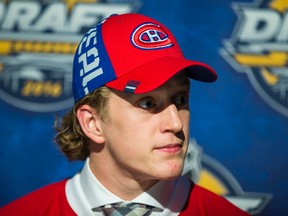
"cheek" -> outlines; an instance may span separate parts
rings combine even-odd
[[[185,132],[189,132],[190,116],[190,112],[188,111],[186,111],[182,113],[181,112],[180,117],[181,118],[183,125],[183,129]]]
[[[147,139],[147,129],[149,129],[149,126],[141,120],[139,120],[135,117],[128,113],[124,113],[126,114],[115,114],[112,119],[111,117],[111,122],[106,126],[104,131],[106,134],[106,140],[112,143],[116,143],[118,145],[124,145],[128,147],[129,148],[131,148],[136,145],[144,139]]]
[[[142,115],[134,111],[126,112],[125,113],[124,115],[123,113],[121,118],[118,118],[119,114],[116,114],[114,124],[122,134],[131,138],[136,137],[144,137],[148,135],[150,130],[151,131],[155,131],[157,123],[157,118],[153,118],[153,116],[147,115]]]

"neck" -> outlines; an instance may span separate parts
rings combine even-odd
[[[111,192],[120,198],[127,201],[133,200],[135,198],[154,185],[159,180],[153,179],[148,179],[144,180],[140,178],[132,176],[124,170],[122,170],[116,166],[107,166],[107,161],[103,158],[99,159],[97,154],[96,158],[91,153],[90,157],[90,161],[89,165],[91,170],[93,174],[104,187]]]

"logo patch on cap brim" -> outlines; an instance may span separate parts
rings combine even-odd
[[[124,91],[125,92],[130,93],[134,93],[137,87],[140,83],[140,81],[129,80],[126,85]]]
[[[131,39],[132,42],[135,47],[142,49],[157,49],[166,48],[170,47],[174,45],[171,40],[170,40],[168,35],[159,25],[152,23],[148,22],[150,23],[146,23],[142,24],[135,29],[132,34]]]

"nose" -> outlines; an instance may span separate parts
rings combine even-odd
[[[176,133],[180,132],[183,128],[183,123],[179,115],[177,107],[173,104],[172,104],[167,107],[161,112],[162,114],[161,132],[167,132]]]

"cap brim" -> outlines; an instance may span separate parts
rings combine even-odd
[[[114,80],[107,83],[105,85],[111,88],[121,91],[125,91],[128,85],[134,85],[132,93],[138,94],[145,93],[151,91],[155,89],[163,84],[173,76],[184,69],[186,69],[189,78],[200,81],[205,82],[213,82],[217,79],[217,75],[215,71],[209,66],[203,63],[190,60],[187,60],[183,58],[178,58],[169,56],[165,56],[146,63],[128,72]]]

